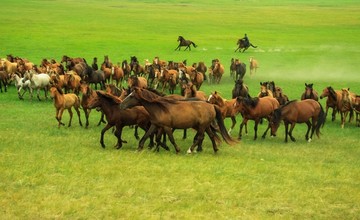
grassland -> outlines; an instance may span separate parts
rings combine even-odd
[[[128,142],[121,150],[112,149],[115,139],[110,132],[105,135],[106,150],[100,148],[99,139],[102,126],[95,126],[100,116],[95,110],[91,115],[90,128],[81,128],[74,119],[72,127],[57,128],[54,108],[51,101],[19,100],[12,85],[8,92],[0,94],[0,219],[259,219],[357,219],[360,214],[359,128],[351,123],[340,129],[339,115],[335,122],[327,121],[320,139],[315,138],[311,144],[304,141],[305,125],[297,125],[294,132],[297,143],[284,143],[284,129],[280,127],[277,138],[253,141],[252,123],[249,124],[249,134],[237,145],[232,147],[222,144],[218,153],[213,153],[208,139],[205,140],[204,152],[192,155],[185,154],[193,133],[185,140],[181,139],[181,132],[175,132],[176,139],[182,150],[181,155],[175,155],[174,150],[155,152],[146,150],[136,154],[137,141],[132,136],[133,130],[125,128],[124,137]],[[5,0],[2,4],[0,46],[0,58],[10,54],[27,58],[38,65],[42,58],[54,58],[58,60],[64,55],[85,57],[89,62],[96,56],[101,62],[104,55],[108,55],[113,62],[120,62],[135,54],[140,60],[150,59],[158,55],[161,59],[179,61],[187,59],[188,64],[204,60],[208,66],[213,58],[219,58],[228,68],[232,57],[247,61],[250,55],[259,60],[260,68],[254,76],[245,75],[245,82],[249,85],[252,96],[258,92],[260,81],[274,80],[291,99],[298,99],[304,89],[304,83],[312,82],[319,92],[326,86],[331,85],[335,88],[350,87],[352,92],[360,93],[359,61],[360,57],[360,4],[356,1],[230,1],[116,1],[112,0],[96,1],[45,1],[37,0],[33,1]],[[208,93],[217,90],[226,98],[230,98],[233,82],[227,71],[220,85],[204,84],[202,90]],[[258,48],[248,50],[245,54],[234,53],[236,42],[245,32]],[[174,51],[178,34],[197,42],[199,46],[191,51]],[[236,137],[239,129],[237,125],[231,136]],[[67,122],[69,116],[65,112],[63,121]],[[262,124],[259,129],[260,134],[266,129]],[[325,107],[325,100],[320,101]]]

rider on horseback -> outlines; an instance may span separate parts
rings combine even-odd
[[[241,40],[244,42],[244,46],[249,47],[250,46],[250,42],[248,38],[246,32],[245,35]]]

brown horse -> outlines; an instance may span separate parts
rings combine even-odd
[[[222,76],[224,73],[224,67],[220,62],[218,59],[214,59],[213,61],[212,59],[212,65],[209,72],[209,75],[212,75],[208,77],[210,78],[209,82],[211,83],[215,83],[219,84],[221,80]]]
[[[266,118],[269,122],[269,124],[266,130],[262,136],[264,139],[270,127],[270,121],[271,115],[274,111],[276,109],[280,106],[278,102],[275,98],[266,96],[266,97],[257,98],[259,97],[252,98],[248,98],[238,97],[236,99],[235,108],[242,114],[243,118],[243,120],[240,126],[240,129],[238,139],[242,139],[242,129],[244,125],[246,125],[248,120],[254,120],[255,122],[254,129],[255,133],[254,140],[258,139],[257,138],[257,133],[258,125],[260,121],[262,118]]]
[[[96,92],[86,83],[82,83],[80,87],[80,91],[82,94],[81,105],[85,115],[86,121],[86,128],[88,128],[89,124],[89,117],[91,110],[88,106],[89,100],[97,96]],[[100,119],[98,123],[98,127],[101,123],[106,123],[104,119],[104,115],[102,111]]]
[[[223,139],[229,144],[235,143],[227,132],[222,118],[220,109],[216,106],[206,102],[200,101],[182,101],[161,97],[148,90],[138,88],[134,88],[134,91],[124,99],[120,106],[123,109],[141,105],[148,111],[150,115],[151,127],[140,141],[138,149],[141,150],[147,137],[158,128],[166,132],[171,142],[175,146],[176,153],[181,152],[175,141],[172,133],[172,129],[180,129],[193,128],[198,131],[195,136],[194,141],[187,153],[193,152],[195,146],[201,146],[204,138],[204,133],[206,132],[210,138],[213,146],[214,152],[218,152],[217,143],[215,143],[221,139],[213,132],[211,125],[216,120]]]
[[[142,77],[138,77],[134,75],[132,75],[128,77],[127,83],[129,88],[139,87],[140,88],[146,88],[148,87],[146,78]]]
[[[257,96],[258,97],[264,97],[268,96],[270,97],[274,97],[273,91],[270,88],[269,90],[268,83],[269,82],[260,82],[260,91]]]
[[[338,113],[338,109],[341,105],[341,101],[342,97],[341,91],[335,91],[331,86],[327,86],[329,87],[324,88],[321,95],[320,94],[320,99],[327,97],[326,104],[326,108],[325,112],[326,117],[328,113],[328,109],[331,108],[333,109],[332,116],[332,121],[334,121],[336,116],[337,111]]]
[[[341,117],[341,128],[344,128],[345,122],[348,114],[350,113],[349,123],[352,120],[353,116],[353,103],[357,100],[355,100],[356,98],[357,97],[350,93],[349,88],[343,88],[342,90],[341,88],[342,98],[340,108],[338,109],[340,113]]]
[[[204,74],[201,72],[199,72],[194,68],[189,75],[191,82],[195,85],[197,90],[199,90],[200,89],[202,84],[204,80]]]
[[[316,92],[313,88],[313,83],[307,84],[306,82],[305,84],[305,90],[303,94],[301,96],[301,100],[308,99],[312,99],[316,101],[318,101],[318,95],[317,90]]]
[[[178,50],[180,51],[180,48],[184,46],[186,47],[185,50],[189,49],[189,51],[191,51],[191,47],[189,46],[193,45],[195,49],[197,46],[194,42],[190,40],[186,40],[184,37],[180,36],[179,36],[177,40],[179,43],[178,47],[175,50],[175,51]]]
[[[244,38],[242,38],[238,40],[237,43],[238,47],[235,51],[235,52],[239,50],[239,52],[245,52],[245,50],[247,50],[250,46],[254,48],[257,48],[257,46],[255,46],[249,42],[247,43]]]
[[[207,101],[212,104],[218,105],[220,107],[223,119],[227,118],[225,117],[230,117],[232,121],[232,123],[231,127],[228,131],[229,135],[234,127],[235,127],[236,123],[236,117],[239,112],[234,107],[235,101],[236,103],[236,98],[230,99],[232,100],[227,100],[222,98],[217,91],[213,91],[215,92],[212,92]]]
[[[115,65],[113,68],[113,73],[111,79],[112,79],[112,83],[116,82],[116,86],[121,86],[124,78],[125,77],[123,69],[118,65]]]
[[[67,94],[64,94],[62,90],[59,88],[53,86],[53,87],[50,88],[50,95],[54,100],[54,105],[56,109],[56,118],[58,122],[59,129],[61,125],[65,125],[65,124],[61,122],[63,112],[66,108],[68,110],[70,117],[68,127],[72,126],[71,125],[72,118],[73,114],[71,108],[74,107],[79,119],[79,123],[81,127],[82,126],[82,122],[81,121],[79,107],[80,109],[80,101],[79,97],[75,94],[71,93]]]
[[[205,101],[207,100],[207,95],[202,91],[198,91],[196,88],[196,86],[190,83],[188,84],[184,84],[184,97],[187,98],[185,99],[194,98]]]
[[[288,140],[288,135],[293,142],[297,140],[291,135],[296,123],[306,123],[308,128],[305,137],[308,142],[310,142],[312,138],[314,131],[319,138],[320,132],[320,128],[324,125],[326,117],[323,109],[320,103],[314,100],[310,99],[307,99],[299,101],[294,100],[289,102],[278,109],[275,110],[273,115],[271,119],[271,132],[274,137],[282,119],[285,125],[285,142],[289,141]],[[310,129],[311,131],[310,138],[309,135]],[[289,125],[291,126],[289,131]]]
[[[146,131],[150,126],[149,114],[144,107],[140,106],[135,107],[130,109],[119,109],[120,100],[116,97],[100,90],[101,91],[96,91],[97,95],[96,97],[92,97],[88,103],[88,107],[92,109],[95,108],[100,108],[105,115],[107,122],[106,126],[102,129],[100,139],[100,143],[103,148],[105,148],[104,139],[104,135],[107,130],[116,125],[115,137],[116,136],[118,140],[116,147],[119,150],[122,146],[122,142],[127,143],[121,139],[122,131],[123,127],[131,125],[138,125]]]
[[[286,104],[289,100],[288,96],[284,94],[281,88],[277,86],[276,85],[275,90],[274,96],[278,101],[280,105],[282,105]]]

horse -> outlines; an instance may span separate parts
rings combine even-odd
[[[320,99],[322,99],[325,97],[327,97],[326,104],[326,108],[325,112],[326,117],[328,113],[328,109],[331,108],[333,109],[332,116],[332,121],[334,121],[336,117],[336,114],[338,111],[339,106],[340,108],[342,96],[341,91],[336,91],[330,86],[324,88],[321,95],[320,94]]]
[[[234,127],[235,127],[236,123],[236,117],[239,112],[234,108],[234,105],[236,101],[236,98],[230,99],[232,100],[227,100],[222,98],[217,91],[213,91],[215,92],[212,92],[207,100],[208,102],[212,104],[217,105],[220,107],[223,119],[227,118],[225,117],[230,117],[232,121],[232,125],[228,131],[229,135]]]
[[[127,83],[129,88],[139,87],[142,88],[146,88],[148,87],[146,78],[142,77],[138,77],[134,75],[132,75],[128,77]]]
[[[233,78],[236,72],[236,61],[239,59],[231,58],[230,67],[230,76]]]
[[[243,118],[240,128],[238,139],[240,140],[242,137],[242,129],[244,125],[246,125],[248,120],[255,120],[254,131],[255,131],[254,140],[258,139],[257,138],[257,132],[258,126],[260,119],[264,118],[268,118],[269,123],[267,128],[261,138],[265,138],[267,133],[270,128],[270,119],[271,115],[274,111],[276,109],[280,106],[278,102],[275,98],[266,96],[259,98],[260,97],[251,98],[237,97],[234,106],[236,110],[242,114]]]
[[[9,76],[7,72],[6,71],[2,71],[1,69],[0,74],[0,89],[1,93],[3,92],[2,85],[4,86],[4,91],[7,92],[7,85],[9,84],[8,81],[8,76]]]
[[[121,86],[124,78],[124,72],[122,68],[118,65],[117,65],[113,67],[113,73],[111,78],[112,82],[112,83],[116,82],[116,86]]]
[[[236,61],[235,68],[235,80],[242,79],[243,79],[244,75],[245,77],[246,69],[246,64],[242,62],[238,61],[237,63]]]
[[[318,95],[317,90],[316,92],[313,88],[313,83],[308,83],[310,84],[305,83],[305,90],[303,94],[301,96],[301,100],[308,99],[312,99],[316,101],[318,101]]]
[[[274,96],[278,101],[280,105],[282,105],[286,104],[289,100],[288,96],[284,94],[281,88],[277,86],[276,85],[275,90]]]
[[[127,62],[127,60],[123,60],[121,65],[122,71],[123,69],[125,79],[127,79],[130,75],[131,71],[131,67],[130,66]]]
[[[130,107],[142,105],[150,114],[151,127],[149,129],[139,142],[138,150],[142,150],[145,140],[151,135],[157,127],[166,132],[177,153],[179,153],[180,149],[176,143],[173,136],[172,129],[180,129],[193,128],[197,131],[193,143],[187,152],[192,154],[195,146],[201,146],[204,138],[204,133],[206,132],[210,138],[212,143],[214,152],[218,152],[217,143],[221,139],[213,131],[211,125],[216,120],[222,137],[226,143],[231,144],[236,143],[227,133],[221,114],[219,107],[203,101],[181,101],[162,97],[148,90],[139,88],[135,88],[123,101],[120,105],[121,109],[131,108]],[[159,140],[159,134],[156,139]]]
[[[204,74],[201,72],[199,72],[195,69],[197,68],[194,68],[189,75],[190,79],[192,83],[193,84],[195,85],[197,90],[199,90],[204,80]]]
[[[65,125],[65,124],[61,122],[63,112],[66,108],[68,110],[70,117],[68,125],[69,128],[71,126],[72,118],[73,114],[71,108],[74,107],[76,112],[77,112],[78,117],[80,126],[82,126],[82,122],[81,121],[79,107],[80,109],[80,101],[79,97],[75,94],[71,93],[67,94],[64,94],[62,90],[60,88],[52,86],[50,89],[50,95],[54,100],[54,105],[56,109],[56,118],[58,122],[58,127],[59,129],[61,125]]]
[[[249,91],[249,89],[247,85],[243,83],[243,80],[241,79],[239,79],[235,81],[235,83],[234,87],[232,91],[232,97],[233,99],[240,96],[241,97],[245,97],[250,98]]]
[[[22,100],[24,95],[28,89],[30,94],[30,80],[27,80],[23,81],[24,78],[19,78],[21,77],[17,74],[12,74],[11,76],[11,80],[15,80],[15,86],[17,90],[19,99]],[[21,95],[21,90],[25,90],[24,91]]]
[[[360,114],[360,96],[358,95],[355,96],[355,101],[352,103],[354,112],[356,113],[356,122],[358,127],[360,127],[360,116],[359,118]]]
[[[177,40],[179,43],[178,47],[174,49],[176,50],[174,51],[179,50],[180,52],[180,48],[184,46],[186,47],[184,51],[188,49],[190,50],[188,51],[191,51],[191,47],[189,46],[193,45],[195,49],[197,46],[194,42],[190,40],[186,40],[184,37],[180,36],[179,36]]]
[[[18,69],[18,63],[16,62],[10,62],[9,60],[5,59],[1,59],[1,67],[3,67],[6,72],[7,72],[9,76],[10,75],[17,72],[18,71],[17,67]]]
[[[340,108],[338,109],[340,113],[341,117],[341,128],[344,128],[345,122],[348,114],[350,113],[350,116],[349,121],[351,121],[353,117],[353,111],[354,109],[353,104],[355,101],[356,97],[355,95],[350,93],[349,88],[345,88],[341,89],[342,96]]]
[[[198,91],[195,85],[190,83],[191,84],[185,84],[184,87],[184,95],[185,99],[196,98],[196,99],[206,101],[207,99],[207,95],[202,91]]]
[[[269,88],[268,84],[270,83],[268,82],[260,82],[260,91],[257,96],[258,97],[265,97],[267,96],[274,97],[273,91],[270,89]]]
[[[258,66],[259,68],[258,61],[252,57],[250,57],[249,60],[250,65],[249,66],[250,72],[250,76],[254,74],[255,73],[256,73]]]
[[[257,48],[257,46],[255,46],[251,43],[249,42],[248,44],[245,39],[242,38],[238,40],[237,43],[238,47],[234,52],[238,51],[239,49],[239,52],[243,52],[244,53],[250,46],[254,48]]]
[[[84,79],[86,80],[83,80],[89,84],[95,84],[95,89],[97,89],[97,85],[99,82],[100,86],[100,89],[104,89],[105,87],[105,75],[103,71],[102,70],[98,70],[94,71],[90,66],[91,70],[92,71],[87,72],[87,74]]]
[[[88,83],[83,82],[80,86],[80,92],[82,93],[81,102],[81,106],[84,112],[86,120],[86,124],[85,128],[88,128],[89,124],[89,116],[91,112],[91,110],[88,106],[88,104],[91,98],[96,97],[97,95],[95,91],[96,90],[91,89],[91,88]],[[106,123],[104,119],[104,114],[105,113],[101,112],[101,116],[99,121],[97,125],[98,126],[102,123]]]
[[[109,83],[112,75],[113,75],[113,71],[114,71],[113,67],[107,67],[107,65],[105,62],[101,64],[100,70],[102,70],[104,72],[105,80],[106,83]]]
[[[213,61],[212,59],[212,65],[210,69],[210,73],[208,74],[211,74],[210,81],[210,83],[215,83],[219,84],[223,74],[224,74],[224,67],[220,62],[218,59],[214,59]]]
[[[100,143],[103,148],[105,148],[104,139],[104,135],[107,130],[114,126],[116,127],[115,135],[118,139],[116,147],[118,149],[122,148],[122,143],[127,141],[123,141],[121,137],[123,127],[131,125],[138,125],[147,132],[150,126],[149,114],[143,106],[138,106],[128,109],[120,109],[118,105],[122,102],[118,98],[112,95],[102,91],[96,91],[97,96],[91,98],[87,106],[92,109],[95,108],[100,108],[105,115],[107,122],[106,126],[102,129],[100,139]]]
[[[275,110],[273,115],[271,119],[271,135],[276,137],[276,132],[280,124],[280,121],[283,120],[285,127],[285,142],[289,141],[288,140],[288,135],[290,138],[294,143],[296,140],[292,134],[294,128],[297,123],[306,123],[308,128],[306,133],[305,138],[308,142],[311,142],[314,131],[319,139],[320,135],[320,128],[323,127],[326,119],[325,113],[320,103],[312,99],[306,99],[299,101],[295,100],[291,101],[286,104]],[[310,129],[311,130],[310,137],[309,135]],[[290,129],[288,128],[290,124]]]
[[[65,74],[64,75],[64,81],[67,90],[72,90],[73,92],[74,93],[78,95],[80,90],[81,82],[81,77],[74,72],[72,71],[70,71]]]
[[[37,91],[37,97],[39,101],[41,101],[40,96],[40,89],[44,89],[45,97],[47,100],[47,93],[50,86],[50,77],[48,74],[44,73],[42,73],[38,74],[33,71],[27,71],[24,76],[23,81],[24,83],[26,80],[30,80],[30,88],[31,100],[32,98],[32,92],[35,88]]]

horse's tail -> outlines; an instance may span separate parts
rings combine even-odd
[[[194,46],[195,49],[197,46],[194,42],[192,42],[190,43]]]
[[[319,103],[321,102],[318,102],[320,106],[320,111],[317,122],[315,129],[316,133],[316,134],[319,138],[320,133],[321,135],[320,128],[324,126],[326,119],[326,115],[321,104]]]
[[[227,144],[232,145],[236,144],[238,142],[234,140],[233,140],[228,133],[226,128],[224,124],[224,122],[220,108],[216,105],[214,105],[214,106],[216,113],[216,120],[220,130],[220,132],[223,138]]]
[[[254,48],[256,48],[258,47],[250,43],[250,46]]]

